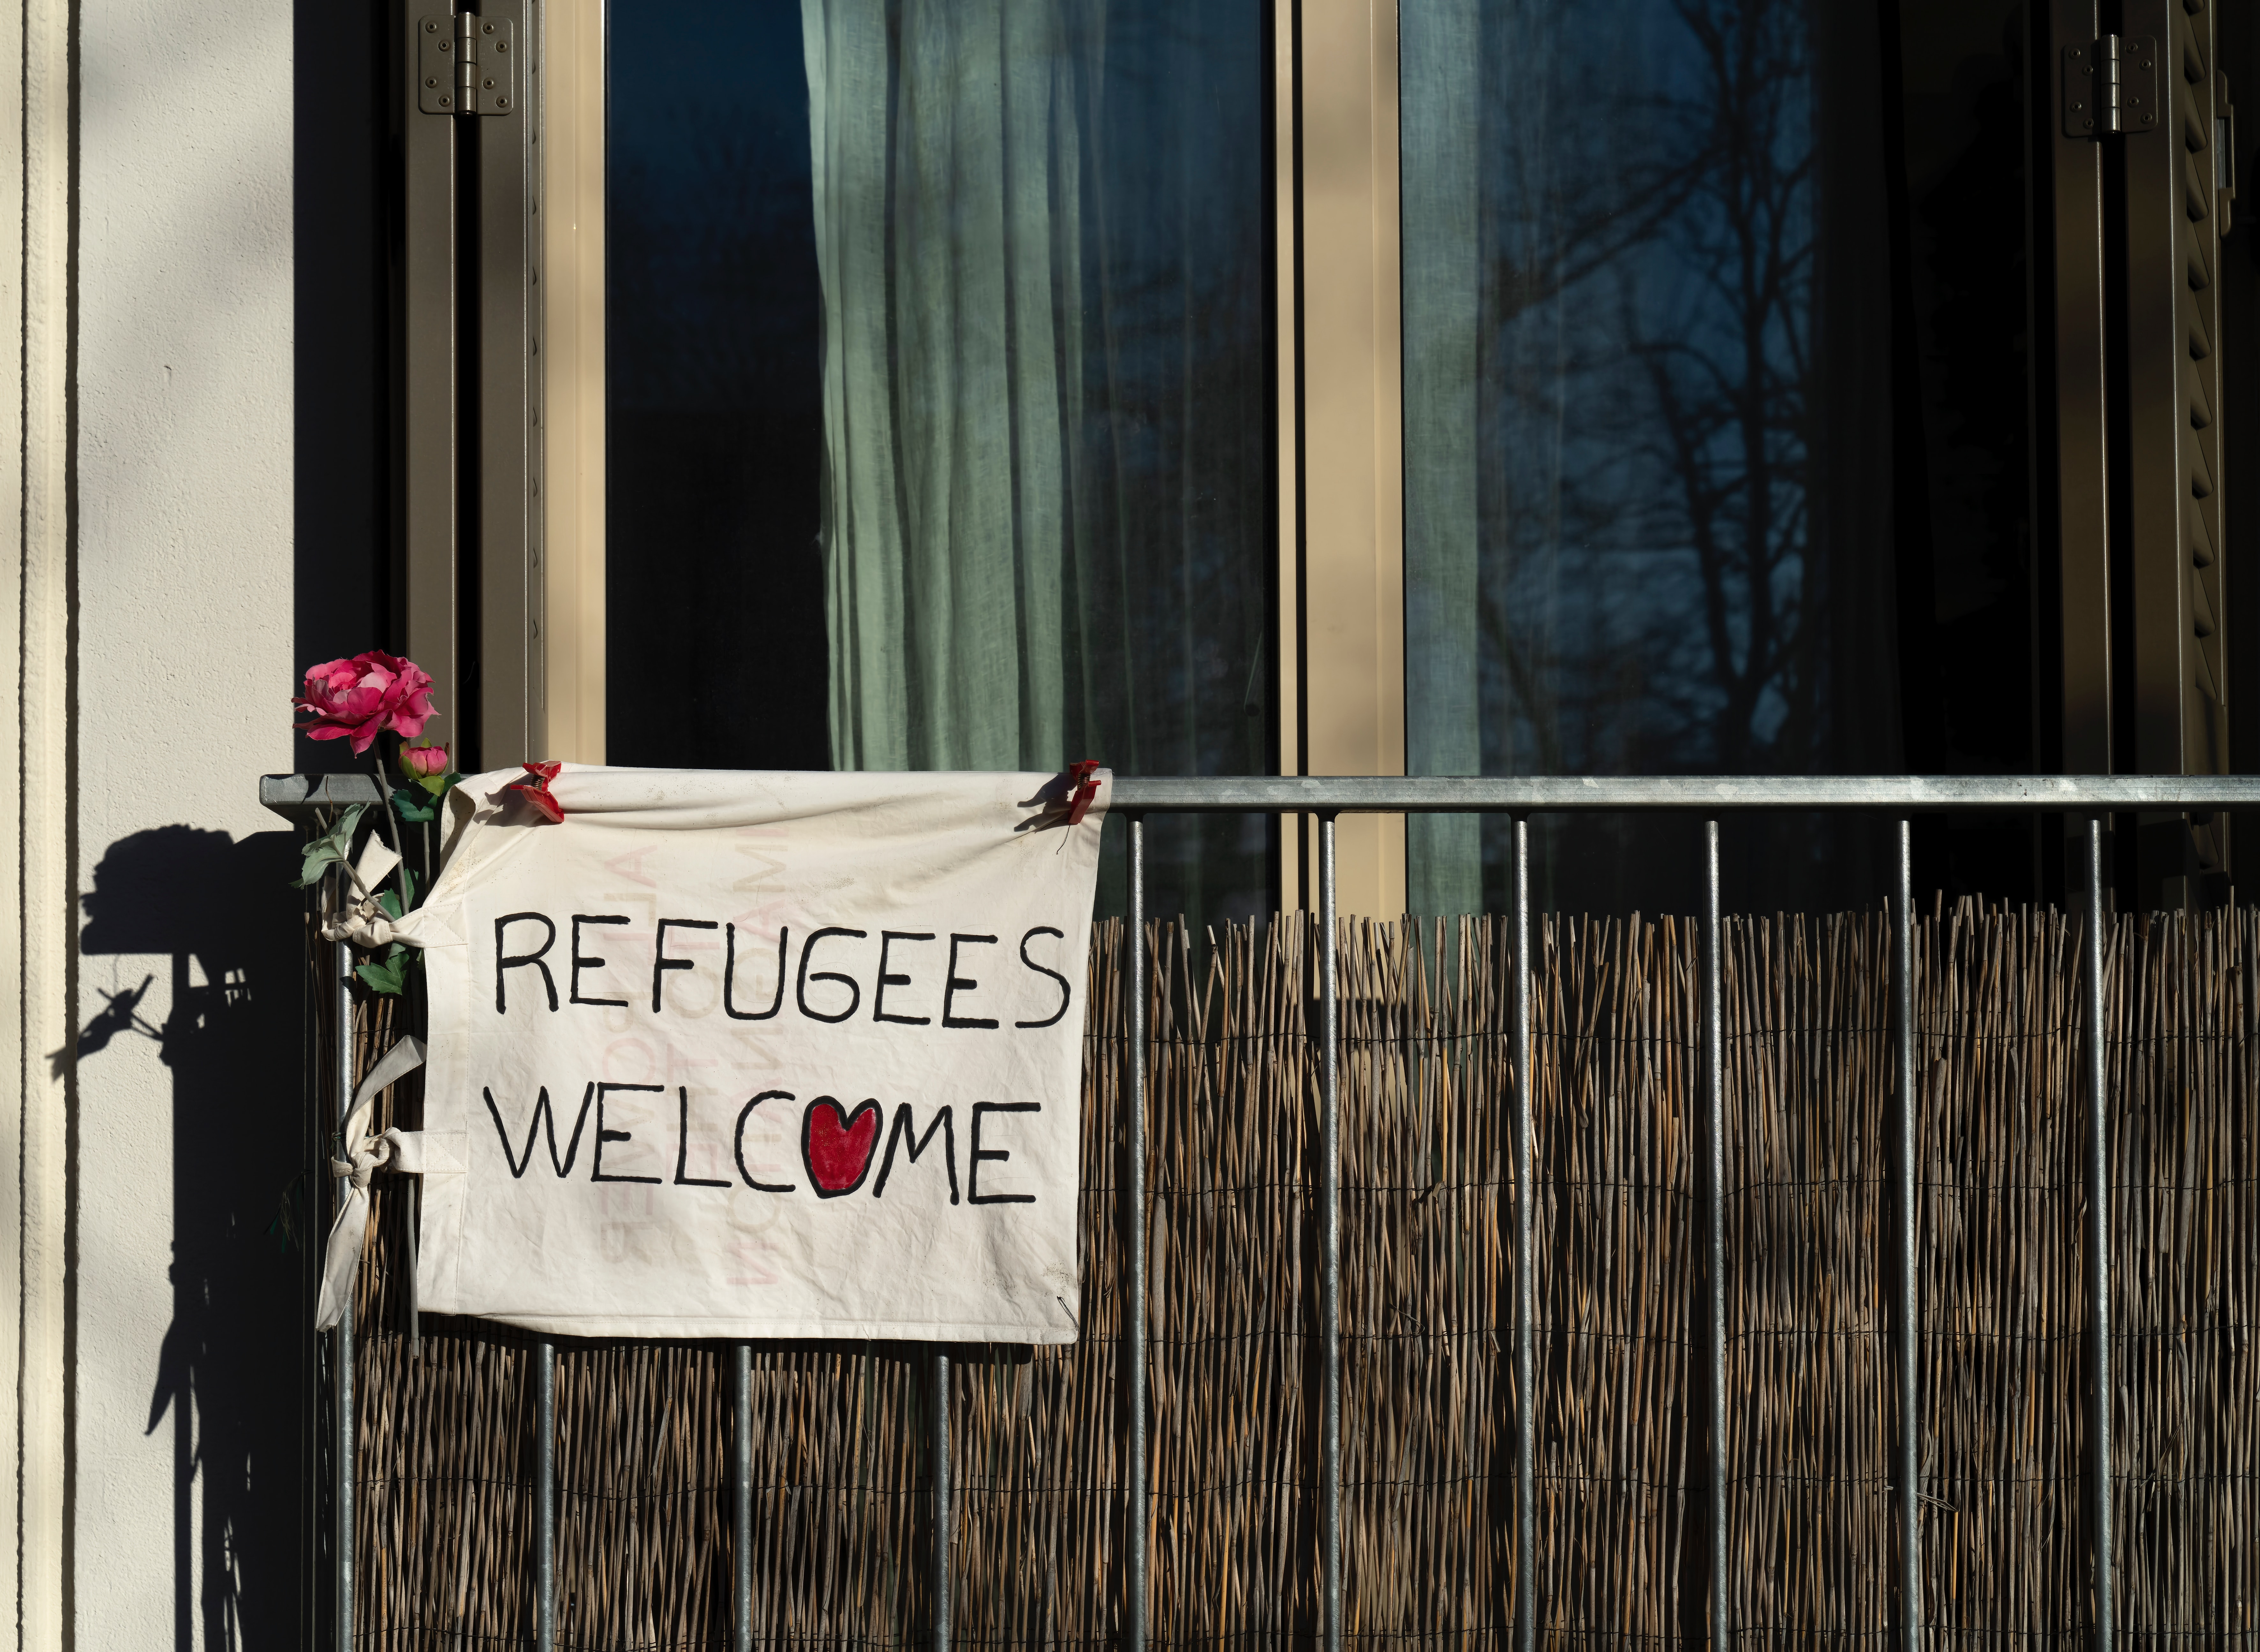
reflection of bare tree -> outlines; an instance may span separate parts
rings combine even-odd
[[[1661,235],[1705,170],[1710,158],[1701,151],[1665,145],[1659,153],[1621,156],[1611,187],[1595,190],[1591,177],[1562,174],[1554,157],[1538,147],[1515,147],[1504,160],[1521,175],[1513,189],[1516,198],[1534,204],[1533,221],[1512,243],[1494,252],[1488,277],[1495,297],[1495,320],[1503,325],[1525,311],[1550,303],[1598,274],[1614,268],[1620,258]]]
[[[1809,0],[1627,0],[1599,32],[1618,44],[1597,46],[1583,26],[1542,46],[1551,97],[1487,138],[1486,368],[1501,426],[1484,462],[1493,568],[1483,583],[1485,669],[1513,715],[1505,767],[1544,770],[1799,766],[1813,747],[1817,686],[1807,623],[1807,392],[1813,293],[1814,155]]]
[[[1663,238],[1709,161],[1699,146],[1643,141],[1631,133],[1658,128],[1652,99],[1624,97],[1606,63],[1584,65],[1561,78],[1515,78],[1542,95],[1513,100],[1505,133],[1491,134],[1485,154],[1500,173],[1489,193],[1503,220],[1486,240],[1484,282],[1491,323],[1499,340],[1491,368],[1520,406],[1515,450],[1492,469],[1493,511],[1515,524],[1511,536],[1521,545],[1593,545],[1618,539],[1626,501],[1618,490],[1587,486],[1563,444],[1567,384],[1584,379],[1621,346],[1596,347],[1574,321],[1580,292]],[[1593,765],[1640,767],[1635,753],[1591,750],[1592,720],[1563,711],[1612,690],[1586,678],[1611,674],[1595,626],[1563,611],[1578,605],[1551,568],[1537,576],[1553,590],[1534,593],[1529,566],[1486,582],[1478,624],[1489,634],[1486,653],[1512,705],[1523,709],[1520,766],[1551,774]],[[1546,7],[1513,18],[1512,58],[1560,54],[1556,69],[1569,68],[1577,33]]]
[[[1664,232],[1681,270],[1707,300],[1689,307],[1684,324],[1659,337],[1635,321],[1627,336],[1652,387],[1656,417],[1648,437],[1651,455],[1675,485],[1673,501],[1700,576],[1702,627],[1717,704],[1713,761],[1728,772],[1747,769],[1769,751],[1794,763],[1799,753],[1778,748],[1809,739],[1811,719],[1804,556],[1806,542],[1806,384],[1813,252],[1810,190],[1813,168],[1807,23],[1798,0],[1676,0],[1673,8],[1696,46],[1702,74],[1698,91],[1678,108],[1679,126],[1705,160],[1686,202]]]

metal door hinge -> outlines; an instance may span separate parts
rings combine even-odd
[[[2066,137],[2094,139],[2157,129],[2160,117],[2158,54],[2155,37],[2106,35],[2091,45],[2065,46],[2063,56],[2062,122]]]
[[[426,114],[506,116],[515,111],[516,47],[513,23],[507,19],[489,19],[468,12],[426,16],[418,22],[418,104]]]

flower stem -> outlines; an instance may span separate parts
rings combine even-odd
[[[382,808],[388,844],[400,858],[396,868],[396,879],[400,896],[404,918],[410,908],[411,891],[408,881],[407,864],[392,804],[392,788],[385,773],[383,759],[380,754],[375,765],[375,773],[383,799]]]

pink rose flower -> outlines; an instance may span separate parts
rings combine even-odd
[[[409,739],[419,734],[433,712],[430,676],[412,662],[375,650],[314,666],[305,673],[304,695],[293,701],[295,709],[310,714],[310,720],[295,725],[315,740],[348,739],[356,755],[365,754],[378,734],[388,729]]]

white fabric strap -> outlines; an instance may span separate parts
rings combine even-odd
[[[399,864],[402,858],[373,832],[364,845],[357,863],[347,869],[350,894],[340,901],[339,910],[323,923],[320,933],[324,940],[334,942],[344,940],[364,948],[380,948],[398,938],[396,924],[375,898],[385,880]]]
[[[369,1201],[367,1184],[375,1170],[412,1157],[420,1166],[421,1157],[401,1153],[404,1134],[395,1127],[377,1136],[365,1134],[368,1115],[378,1094],[425,1063],[425,1043],[411,1035],[400,1039],[378,1061],[356,1089],[340,1137],[347,1157],[330,1161],[332,1175],[351,1181],[327,1238],[322,1284],[318,1304],[317,1329],[327,1331],[338,1325],[352,1299],[354,1283],[367,1237]]]
[[[425,1064],[427,1052],[424,1041],[409,1034],[397,1041],[373,1067],[356,1089],[340,1134],[349,1154],[361,1137],[377,1095]]]

